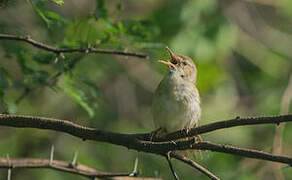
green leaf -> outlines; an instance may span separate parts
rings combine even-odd
[[[54,2],[59,5],[63,5],[64,3],[64,1],[62,0],[51,0]]]
[[[30,1],[33,8],[42,19],[47,25],[48,27],[50,23],[51,23],[49,19],[45,16],[43,11],[39,8],[35,2],[36,1]]]
[[[53,24],[57,22],[61,22],[63,23],[65,21],[60,15],[53,12],[44,10],[42,7],[48,0],[38,0],[40,1],[34,0],[29,0],[29,1],[31,4],[36,13],[37,13],[46,24],[49,27]],[[65,2],[62,1],[64,0],[52,0],[56,3],[60,5]]]
[[[70,76],[66,76],[66,84],[64,88],[64,91],[72,97],[80,106],[86,110],[89,116],[90,117],[92,118],[95,114],[95,112],[93,108],[91,107],[90,100],[87,96],[85,92],[80,89],[80,88],[76,86],[74,81],[73,80]]]
[[[50,11],[42,11],[46,18],[52,20],[60,21],[64,21],[63,17],[60,16],[60,15]]]
[[[81,83],[83,83],[89,87],[90,91],[91,99],[93,99],[93,103],[92,104],[96,107],[98,107],[98,103],[97,103],[100,98],[100,90],[93,81],[84,76],[80,76],[79,75],[78,80],[80,80]]]

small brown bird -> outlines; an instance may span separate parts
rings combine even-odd
[[[197,126],[199,120],[201,115],[200,99],[198,90],[196,86],[197,76],[197,70],[195,65],[192,59],[186,56],[180,55],[174,53],[167,47],[166,47],[171,57],[171,61],[158,61],[168,66],[169,70],[160,83],[158,87],[155,92],[153,100],[152,109],[154,123],[157,128],[161,128],[158,133],[169,133],[175,131],[184,129],[188,131],[191,128]]]

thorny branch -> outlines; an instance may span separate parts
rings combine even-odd
[[[213,180],[220,180],[220,179],[210,172],[210,171],[203,167],[201,165],[186,157],[173,152],[169,155],[172,157],[189,165],[192,167],[193,167],[199,171],[204,174],[208,177]]]
[[[55,53],[63,57],[62,53],[72,53],[76,52],[85,53],[91,53],[110,54],[114,55],[131,56],[141,58],[148,58],[147,54],[132,52],[123,51],[117,50],[110,50],[91,48],[74,48],[60,49],[37,41],[33,39],[28,36],[20,36],[5,34],[0,34],[0,40],[13,40],[25,42],[30,44],[38,48],[51,52]],[[39,86],[32,89],[30,88],[26,88],[18,98],[17,98],[15,103],[18,104],[28,95],[34,90],[38,88]],[[55,82],[53,81],[58,79],[58,77],[63,73],[58,73],[52,77],[48,82],[49,85],[53,83]],[[78,56],[76,59],[78,60],[73,60],[70,66],[73,66],[70,68],[73,68],[76,63],[82,57]]]
[[[240,118],[238,117],[232,120],[222,121],[201,126],[191,129],[188,134],[182,131],[178,131],[169,136],[176,142],[170,141],[156,142],[148,141],[153,133],[143,134],[125,134],[109,132],[96,129],[79,125],[69,121],[57,119],[48,118],[17,115],[12,115],[0,114],[0,125],[7,126],[29,128],[48,129],[66,133],[83,139],[84,140],[90,140],[104,142],[122,146],[139,151],[147,152],[165,156],[168,152],[178,150],[196,149],[201,150],[207,150],[224,153],[242,156],[245,157],[265,160],[292,165],[292,158],[283,156],[275,155],[255,150],[241,148],[225,145],[216,144],[203,141],[199,142],[195,142],[194,137],[190,140],[180,140],[183,138],[205,133],[214,131],[220,129],[238,126],[274,123],[279,124],[279,123],[292,121],[292,115],[287,115],[266,117],[244,118]],[[171,156],[190,165],[195,166],[192,162],[174,155]]]
[[[97,169],[80,164],[79,163],[74,165],[70,162],[63,161],[59,160],[53,160],[51,164],[49,159],[25,158],[21,159],[14,159],[0,158],[0,168],[14,169],[19,168],[47,168],[64,172],[75,174],[86,177],[91,178],[95,178],[93,177],[100,178],[116,177],[131,176],[135,176],[138,174],[128,173],[111,173],[98,170]]]
[[[196,135],[202,134],[221,129],[229,128],[239,126],[253,125],[268,124],[279,124],[283,122],[288,122],[292,121],[292,114],[288,115],[273,116],[261,117],[255,117],[245,118],[235,117],[237,118],[231,120],[221,121],[213,123],[200,126],[192,129],[187,133],[184,131],[179,131],[172,133],[168,134],[164,139],[161,139],[161,141],[178,139],[186,137],[192,137]]]
[[[211,151],[224,153],[242,156],[245,157],[251,158],[264,160],[276,162],[287,164],[291,166],[292,164],[292,158],[285,156],[274,155],[272,154],[256,150],[249,149],[236,147],[228,145],[217,144],[205,141],[201,141],[203,142],[198,142],[193,145],[192,146],[193,149],[205,150],[209,150]]]
[[[86,53],[91,53],[110,54],[114,55],[131,56],[141,58],[148,58],[148,55],[146,54],[141,53],[131,52],[116,50],[111,50],[92,48],[70,48],[62,49],[54,47],[51,46],[37,41],[33,39],[28,36],[20,36],[5,34],[0,34],[0,39],[7,40],[11,40],[22,41],[30,44],[38,48],[51,52],[61,55],[61,53],[71,53],[75,52]]]

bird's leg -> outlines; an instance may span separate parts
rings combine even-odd
[[[203,152],[202,151],[202,150],[199,150],[198,149],[200,159],[203,159],[203,153],[204,152],[205,152],[205,153],[208,157],[208,151],[205,151],[203,150]],[[193,138],[195,138],[195,142],[202,142],[203,140],[201,136],[199,135],[197,135]]]
[[[195,141],[198,142],[202,142],[203,140],[201,136],[200,135],[196,135],[195,137]]]
[[[186,136],[185,140],[186,138],[186,140],[190,140],[194,138],[195,139],[194,143],[201,142],[203,141],[202,137],[199,135],[191,136],[190,137],[189,132],[191,128],[187,127],[186,127],[181,130]],[[198,150],[196,151],[200,154],[195,153],[192,151],[186,151],[186,153],[187,153],[189,157],[194,157],[192,158],[197,159],[196,155],[197,157],[198,155],[200,159],[204,159],[203,158],[202,150]]]
[[[191,128],[187,127],[186,127],[182,130],[184,131],[186,136],[187,136],[187,139],[189,139],[189,132]],[[201,136],[199,135],[194,136],[195,138],[195,142],[202,142],[203,140]]]

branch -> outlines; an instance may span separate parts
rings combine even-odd
[[[162,153],[163,155],[170,151],[175,150],[184,150],[190,148],[191,143],[194,143],[194,139],[186,141],[178,141],[175,143],[167,141],[168,142],[154,142],[148,141],[152,135],[151,133],[143,134],[124,134],[105,131],[79,125],[69,121],[58,119],[40,117],[17,115],[0,114],[0,125],[7,126],[29,128],[48,129],[67,133],[74,136],[78,137],[84,140],[90,140],[111,143],[111,144],[120,145],[132,149],[161,154]],[[191,129],[187,135],[182,131],[178,131],[171,134],[177,135],[177,139],[182,138],[193,136],[204,133],[210,132],[219,129],[245,125],[250,125],[270,123],[278,123],[292,121],[292,115],[283,115],[281,116],[266,117],[250,118],[237,118],[233,120],[221,121],[201,126]]]
[[[53,160],[51,164],[49,159],[26,158],[20,159],[12,159],[8,160],[7,158],[0,158],[0,168],[14,169],[15,168],[46,168],[60,171],[75,174],[86,177],[90,178],[94,178],[94,177],[98,178],[117,177],[129,176],[133,173],[114,173],[104,172],[81,164],[77,164],[74,166],[69,162],[57,160]]]
[[[180,155],[176,153],[173,152],[169,155],[172,157],[187,164],[196,169],[207,176],[208,177],[213,180],[219,180],[221,179],[217,177],[205,168],[201,166],[201,165],[186,157]]]
[[[20,36],[5,34],[0,34],[0,39],[9,40],[23,41],[36,47],[47,51],[53,52],[57,54],[66,53],[80,52],[81,53],[93,53],[110,54],[114,55],[131,56],[141,58],[148,58],[148,55],[146,54],[133,52],[129,52],[116,50],[111,50],[92,48],[75,48],[61,49],[47,45],[32,39],[28,36],[24,37],[25,36]]]
[[[208,150],[216,152],[220,152],[230,154],[237,155],[249,158],[258,159],[276,162],[287,164],[291,166],[292,166],[292,158],[284,156],[273,155],[268,153],[256,150],[241,148],[228,145],[225,145],[217,144],[205,141],[201,141],[203,142],[198,142],[193,145],[192,148],[195,149],[204,150]]]
[[[168,152],[166,156],[167,161],[173,176],[175,180],[179,180],[179,178],[175,171],[173,166],[171,162],[170,155],[171,152]]]
[[[174,143],[170,141],[162,142],[154,142],[148,141],[152,135],[151,133],[143,134],[124,134],[105,131],[79,125],[69,121],[58,119],[40,117],[17,115],[0,114],[0,125],[16,127],[29,128],[48,129],[66,133],[80,138],[84,140],[91,140],[96,141],[105,142],[126,147],[130,149],[134,149],[140,151],[148,152],[165,155],[167,152],[175,150],[184,150],[192,148],[191,146],[194,142],[193,137],[191,140],[185,141],[186,140],[177,141]],[[221,121],[201,126],[191,129],[187,136],[183,131],[178,131],[172,134],[178,135],[178,138],[196,135],[213,131],[219,129],[237,126],[258,124],[273,123],[278,123],[292,121],[292,115],[283,115],[281,116],[268,117],[248,118],[237,118],[233,120]]]
[[[104,142],[122,146],[139,151],[157,154],[163,156],[170,151],[195,149],[202,150],[208,150],[230,154],[238,155],[240,156],[277,162],[292,165],[292,158],[283,156],[279,156],[255,150],[241,148],[225,145],[216,144],[208,142],[195,142],[195,138],[191,138],[190,140],[184,140],[182,139],[177,141],[153,142],[148,140],[152,135],[152,133],[144,134],[123,134],[104,131],[79,125],[69,121],[57,119],[38,117],[15,115],[0,114],[0,125],[16,127],[30,128],[49,129],[70,134],[71,135],[81,138],[84,140],[90,140]],[[233,120],[223,121],[209,124],[192,129],[190,133],[196,135],[213,131],[219,129],[237,126],[262,124],[269,123],[278,123],[292,121],[292,115],[281,115],[283,116],[250,118],[237,118]],[[179,137],[186,137],[182,131],[178,131],[177,134],[181,133]],[[190,162],[187,164],[195,164]]]
[[[283,122],[288,122],[292,121],[292,114],[287,114],[289,115],[272,116],[264,117],[257,117],[245,118],[235,117],[237,118],[231,120],[221,121],[204,125],[194,128],[193,128],[186,133],[185,131],[178,131],[171,133],[167,135],[163,139],[159,139],[159,141],[172,140],[188,137],[192,137],[197,135],[206,133],[221,129],[229,128],[239,126],[253,125],[268,124],[279,124]]]

